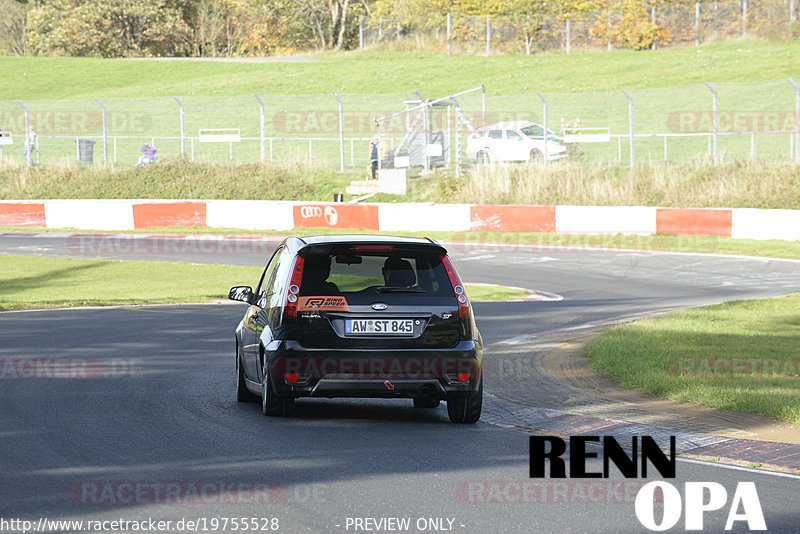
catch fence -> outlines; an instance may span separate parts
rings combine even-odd
[[[202,97],[117,98],[62,101],[0,101],[0,163],[71,164],[79,162],[121,167],[137,165],[143,144],[155,145],[158,160],[182,158],[191,161],[212,162],[298,164],[365,170],[370,163],[369,142],[377,132],[390,151],[402,150],[411,134],[439,140],[446,155],[436,165],[468,164],[467,139],[475,129],[502,122],[529,121],[546,126],[557,136],[568,135],[574,141],[568,158],[582,162],[614,161],[624,164],[651,161],[684,161],[708,158],[712,162],[758,160],[800,162],[800,88],[793,79],[749,83],[709,83],[667,88],[585,93],[534,93],[488,97],[483,88],[454,96],[429,94],[422,92],[365,95],[339,94]],[[377,127],[376,117],[394,116]],[[413,124],[422,108],[427,116]],[[396,113],[414,108],[417,113]]]

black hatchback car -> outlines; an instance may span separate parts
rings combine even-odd
[[[250,304],[236,331],[237,400],[244,402],[261,400],[264,415],[289,416],[296,397],[329,397],[412,398],[416,408],[435,408],[445,400],[450,420],[456,423],[475,423],[480,417],[482,405],[482,343],[464,287],[444,247],[430,239],[374,236],[287,237],[272,255],[256,287],[238,286],[231,289],[228,298]]]

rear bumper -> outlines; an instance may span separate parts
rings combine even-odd
[[[296,397],[373,397],[377,398],[412,397],[427,397],[445,399],[478,390],[481,376],[482,350],[474,341],[463,341],[449,349],[340,349],[334,350],[310,349],[292,341],[283,341],[275,351],[267,354],[273,388],[277,395]]]

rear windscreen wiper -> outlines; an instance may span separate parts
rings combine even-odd
[[[426,291],[420,288],[416,287],[387,286],[376,287],[376,291],[379,293],[388,292],[397,292],[420,293],[425,293]]]

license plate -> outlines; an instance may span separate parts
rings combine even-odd
[[[345,319],[345,334],[352,335],[409,336],[414,335],[413,324],[413,320],[409,319]]]

